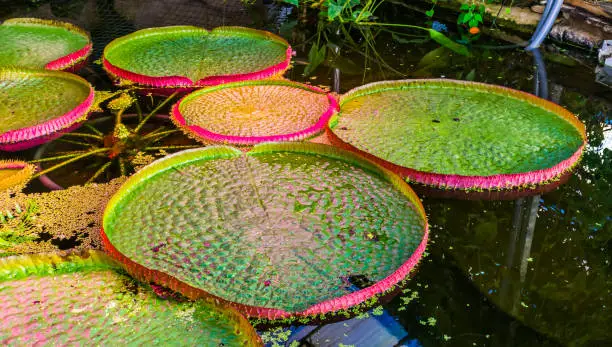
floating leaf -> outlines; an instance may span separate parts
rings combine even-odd
[[[409,80],[379,82],[357,88],[342,96],[340,112],[332,125],[332,142],[358,151],[396,171],[410,180],[429,185],[461,189],[506,189],[553,180],[574,166],[582,154],[586,138],[584,126],[573,114],[555,104],[528,94],[501,87],[471,82],[447,80]]]
[[[52,70],[75,70],[85,61],[92,51],[92,45],[88,34],[83,30],[71,24],[57,21],[32,18],[13,18],[0,23],[0,66],[6,66],[30,68],[44,68]]]
[[[6,191],[20,191],[31,178],[35,170],[35,166],[25,162],[8,160],[0,160],[0,193]]]
[[[337,103],[334,97],[315,87],[285,80],[266,80],[233,83],[201,89],[183,98],[172,110],[172,120],[182,129],[192,136],[206,143],[213,142],[226,144],[247,145],[271,141],[298,141],[315,135],[323,131],[329,119],[336,111]]]
[[[4,345],[63,345],[67,344],[86,345],[138,345],[146,341],[162,345],[245,346],[262,346],[261,342],[252,326],[239,314],[229,307],[209,302],[180,302],[172,298],[164,299],[149,288],[143,287],[122,273],[118,265],[102,252],[90,251],[80,255],[55,254],[15,257],[0,259],[0,320],[0,341]]]
[[[167,27],[144,29],[116,39],[106,46],[103,57],[103,66],[111,76],[146,86],[161,87],[192,87],[219,84],[236,81],[265,78],[282,74],[289,66],[291,55],[291,49],[285,40],[271,33],[247,28],[235,27],[221,27],[208,31],[202,28],[190,26],[173,26]]]
[[[0,68],[0,132],[0,150],[9,151],[23,150],[51,140],[59,136],[64,132],[78,126],[81,121],[85,119],[94,100],[94,91],[90,84],[79,76],[65,72],[58,71]]]
[[[217,146],[181,152],[155,162],[132,176],[109,203],[104,218],[103,239],[106,247],[117,259],[131,263],[125,268],[138,276],[154,276],[146,279],[156,281],[193,298],[211,295],[230,302],[250,316],[278,319],[294,316],[313,316],[360,304],[396,285],[418,261],[426,245],[427,231],[424,211],[418,198],[399,177],[351,153],[329,146],[310,143],[274,143],[257,145],[251,151],[244,153],[234,148]],[[362,274],[377,285],[355,297],[346,283],[346,275]],[[393,257],[382,257],[381,250]],[[379,237],[366,238],[368,233]]]

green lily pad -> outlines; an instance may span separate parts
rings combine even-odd
[[[246,153],[230,147],[211,147],[181,152],[153,163],[130,178],[109,203],[103,219],[103,242],[112,255],[128,265],[128,270],[145,279],[154,280],[192,297],[213,296],[232,303],[248,315],[273,319],[313,315],[337,311],[357,305],[390,289],[403,280],[419,261],[427,243],[427,223],[421,202],[400,177],[351,153],[330,146],[308,143],[259,144]],[[355,276],[364,276],[375,284],[363,289],[356,288],[350,281]]]
[[[340,102],[340,113],[331,121],[332,141],[366,155],[414,182],[448,188],[471,189],[502,189],[543,183],[554,179],[573,167],[580,157],[586,140],[584,125],[571,113],[557,105],[529,94],[502,87],[477,83],[447,80],[409,80],[379,82],[354,89],[343,96]]]
[[[120,271],[120,267],[103,253],[91,251],[82,255],[41,255],[0,258],[0,344],[5,345],[171,345],[181,346],[190,345],[217,346],[257,346],[261,343],[254,330],[244,318],[232,309],[210,303],[167,300],[160,298],[150,289],[142,287]]]
[[[297,141],[310,137],[322,132],[327,125],[329,119],[337,109],[337,102],[335,97],[316,87],[285,80],[254,81],[239,82],[204,88],[190,94],[177,103],[172,110],[172,120],[184,131],[201,141],[243,145],[251,145],[262,142]]]
[[[67,129],[85,118],[93,102],[94,91],[87,81],[80,77],[69,73],[57,71],[0,68],[0,150],[11,150],[27,148],[45,141],[46,137],[63,129]]]
[[[15,18],[4,21],[0,26],[0,66],[7,66],[31,68],[46,68],[54,70],[64,70],[84,61],[91,52],[91,42],[88,34],[81,29],[71,24],[57,21],[29,18]]]
[[[288,68],[291,55],[291,49],[286,41],[279,37],[267,32],[238,27],[222,27],[209,31],[202,28],[187,26],[175,26],[171,27],[144,29],[115,40],[105,48],[103,61],[105,69],[112,75],[131,82],[149,86],[162,87],[215,85],[228,82],[252,79],[259,79],[281,74]]]

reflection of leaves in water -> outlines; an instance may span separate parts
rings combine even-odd
[[[308,57],[309,65],[307,65],[304,71],[304,76],[308,76],[314,72],[319,65],[325,60],[326,52],[326,47],[327,46],[323,45],[319,48],[317,44],[313,44],[309,52]]]
[[[609,290],[612,286],[611,274],[612,221],[609,214],[612,209],[612,151],[598,149],[603,140],[603,122],[592,115],[609,112],[610,106],[607,102],[565,91],[561,98],[561,104],[580,116],[586,125],[590,147],[585,153],[582,162],[569,182],[557,190],[541,197],[531,252],[525,255],[528,265],[524,284],[520,283],[519,269],[520,259],[510,268],[506,267],[506,257],[509,252],[514,202],[429,202],[430,221],[436,235],[436,246],[446,250],[456,264],[484,294],[503,310],[517,317],[527,325],[557,340],[576,345],[593,345],[600,341],[609,341],[611,337],[608,324],[611,318]],[[506,282],[512,294],[506,299],[500,294]],[[523,246],[520,241],[516,245],[515,254],[520,255]]]

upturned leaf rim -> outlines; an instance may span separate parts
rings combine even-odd
[[[104,49],[102,59],[103,67],[110,77],[116,80],[123,80],[145,86],[159,88],[194,88],[248,80],[263,79],[281,75],[289,68],[293,52],[288,42],[281,37],[270,32],[238,26],[222,26],[209,30],[194,26],[168,26],[142,29],[111,41]],[[181,32],[188,33],[201,33],[207,35],[215,33],[221,33],[227,35],[241,35],[255,37],[265,40],[271,40],[286,46],[285,60],[261,70],[246,73],[210,76],[194,81],[185,76],[150,76],[133,72],[126,68],[115,65],[106,58],[111,50],[119,49],[122,45],[131,40],[136,40],[150,36]]]
[[[383,81],[367,84],[353,89],[342,95],[339,102],[340,110],[338,114],[330,119],[326,132],[332,144],[345,149],[359,154],[402,176],[409,182],[446,189],[473,190],[510,190],[523,187],[546,184],[554,181],[574,168],[580,160],[587,142],[587,138],[585,126],[574,114],[557,104],[528,93],[502,86],[476,82],[448,79],[411,79],[407,80]],[[396,90],[415,85],[421,87],[436,86],[446,86],[475,89],[510,97],[544,109],[555,114],[573,126],[579,134],[583,141],[581,146],[569,157],[553,166],[548,168],[518,173],[483,176],[473,175],[443,174],[418,170],[392,163],[367,152],[341,139],[333,130],[342,116],[342,106],[354,99],[362,96],[380,93],[391,90]]]
[[[211,143],[244,146],[251,146],[259,143],[268,142],[275,142],[298,141],[306,139],[322,133],[333,115],[337,112],[339,108],[337,99],[333,94],[315,86],[300,83],[285,79],[277,80],[257,80],[236,82],[223,84],[200,89],[185,96],[171,107],[171,119],[175,125],[181,129],[191,137],[206,144]],[[328,105],[326,109],[319,117],[317,122],[306,128],[290,133],[261,136],[244,136],[226,135],[213,132],[199,125],[188,125],[184,115],[181,111],[189,102],[205,94],[225,89],[246,87],[249,86],[282,86],[296,88],[318,94],[327,96]]]
[[[51,26],[61,28],[78,35],[84,37],[87,41],[86,45],[78,50],[65,55],[45,64],[45,69],[54,70],[58,70],[74,72],[78,70],[86,61],[92,52],[93,46],[90,34],[83,29],[71,23],[55,20],[22,17],[24,18],[13,18],[3,21],[0,25],[9,25],[16,26],[20,25],[25,26],[29,25],[36,26]]]
[[[404,281],[417,266],[424,254],[428,243],[429,227],[425,211],[420,199],[407,183],[398,175],[376,163],[354,153],[333,146],[307,142],[279,142],[258,144],[249,151],[243,152],[234,147],[218,145],[181,151],[158,160],[145,167],[129,178],[110,199],[103,216],[103,224],[101,236],[104,249],[122,264],[130,274],[142,281],[155,281],[182,294],[191,299],[208,298],[231,305],[248,317],[264,319],[271,321],[305,318],[313,318],[318,315],[334,314],[382,296]],[[107,227],[120,202],[143,182],[178,165],[184,165],[191,162],[235,158],[242,156],[254,156],[283,152],[319,155],[343,161],[359,167],[388,181],[412,203],[420,217],[423,224],[423,236],[418,246],[409,258],[391,274],[372,285],[354,292],[318,303],[302,311],[292,312],[280,309],[242,304],[219,297],[183,282],[162,271],[148,268],[132,260],[113,245],[108,236],[109,229]]]
[[[0,134],[0,151],[18,151],[30,148],[50,141],[62,135],[64,131],[69,131],[73,129],[86,119],[87,115],[94,102],[94,88],[86,80],[79,76],[68,72],[49,70],[41,70],[24,68],[0,67],[0,80],[9,79],[15,79],[31,77],[39,77],[43,78],[48,77],[70,80],[81,84],[89,89],[89,94],[83,101],[70,111],[64,114],[43,122],[31,126],[18,129],[10,130]]]

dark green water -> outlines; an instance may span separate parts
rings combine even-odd
[[[612,346],[612,276],[612,216],[612,89],[595,82],[594,67],[596,63],[588,54],[571,52],[578,60],[558,54],[559,49],[549,45],[542,50],[546,80],[538,79],[533,55],[518,48],[494,49],[507,43],[483,37],[476,43],[487,47],[472,47],[470,57],[459,55],[432,42],[398,43],[389,32],[378,33],[368,50],[355,51],[347,48],[346,37],[330,38],[329,51],[341,45],[338,56],[325,62],[309,78],[303,75],[307,54],[316,33],[313,27],[298,26],[293,33],[298,54],[294,68],[287,73],[289,79],[331,86],[334,80],[334,67],[339,69],[341,93],[364,83],[387,79],[440,77],[471,80],[501,85],[545,96],[575,113],[586,124],[589,142],[582,162],[568,182],[555,191],[540,196],[506,201],[469,201],[423,198],[431,226],[431,242],[425,259],[406,290],[385,307],[407,331],[413,344],[427,346],[551,346],[564,345],[587,346]],[[91,31],[98,53],[105,42],[147,24],[139,15],[109,1],[62,1],[50,7],[5,7],[1,17],[42,13],[50,13],[69,18],[91,10],[93,19],[82,24]],[[223,12],[198,16],[192,12],[183,12],[186,22],[210,27],[220,25],[219,18],[226,18],[225,24],[243,24],[245,14],[223,7]],[[387,20],[415,24],[424,24],[423,14],[391,10]],[[95,65],[91,65],[82,73],[99,88],[109,88],[108,80]],[[165,25],[182,23],[180,14],[164,7],[151,5],[147,13],[165,10],[174,21]],[[353,33],[350,38],[360,44],[364,42],[359,33]],[[378,62],[365,59],[377,55]]]
[[[374,64],[364,71],[354,68],[365,64],[363,56],[352,52],[336,64],[341,69],[341,93],[364,83],[387,79],[412,78],[443,78],[466,79],[506,86],[546,97],[575,113],[586,124],[589,144],[581,164],[566,184],[547,194],[507,201],[465,201],[445,199],[423,198],[432,229],[430,253],[409,285],[409,293],[401,295],[385,306],[407,330],[410,337],[424,346],[452,345],[457,346],[607,346],[612,345],[612,281],[610,276],[612,256],[612,89],[595,82],[594,62],[584,57],[578,61],[558,53],[560,49],[550,45],[541,50],[543,60],[539,68],[546,71],[546,79],[537,80],[537,68],[533,55],[519,48],[491,49],[508,44],[483,37],[475,44],[490,46],[485,48],[472,47],[472,57],[465,57],[433,43],[399,44],[387,34],[381,34],[374,43],[388,67]],[[313,83],[331,84],[333,70],[322,68]],[[300,79],[300,67],[289,72],[290,79]],[[418,299],[410,300],[413,292],[418,292]],[[398,76],[390,67],[404,74]],[[433,316],[435,324],[426,323]]]

